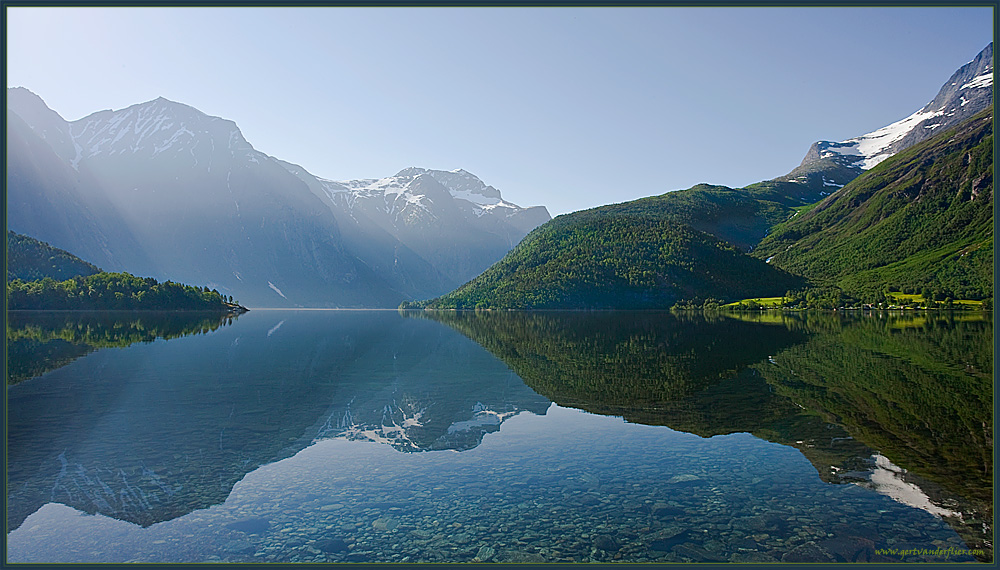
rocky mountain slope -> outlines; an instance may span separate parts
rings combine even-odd
[[[909,116],[872,132],[840,142],[818,141],[812,145],[798,168],[778,179],[809,185],[831,193],[865,171],[872,168],[887,158],[935,135],[956,126],[984,110],[993,107],[993,44],[989,43],[974,60],[959,68],[945,83],[934,98],[926,105]]]

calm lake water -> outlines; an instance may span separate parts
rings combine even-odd
[[[256,310],[231,320],[153,314],[11,313],[8,327],[7,562],[577,562],[600,561],[673,562],[992,561],[993,322],[976,315],[768,315],[751,318],[669,313],[455,313]]]

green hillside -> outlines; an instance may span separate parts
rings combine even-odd
[[[101,273],[85,277],[80,276],[60,282],[48,277],[40,280],[25,282],[18,279],[7,282],[8,310],[181,310],[188,311],[241,312],[246,311],[235,302],[225,300],[218,291],[168,281],[161,283],[153,278],[140,278],[127,273]]]
[[[28,236],[7,231],[7,280],[20,279],[26,281],[32,281],[47,277],[61,281],[80,275],[89,276],[101,272],[99,268],[61,249],[56,248]]]
[[[669,220],[676,224],[686,224],[697,230],[710,234],[745,251],[756,245],[773,225],[784,221],[794,214],[795,208],[822,198],[820,194],[799,183],[775,180],[754,184],[741,189],[734,189],[724,186],[700,184],[688,189],[669,192],[661,195],[601,207],[571,215],[628,216],[653,216],[659,219]]]
[[[993,295],[993,155],[992,110],[987,110],[954,129],[891,157],[804,213],[778,226],[754,249],[753,255],[788,271],[827,285],[836,285],[849,292],[864,293],[891,289],[918,292],[925,287],[955,298],[979,299]]]
[[[161,283],[150,277],[142,278],[126,273],[107,273],[67,252],[35,239],[9,231],[7,246],[8,267],[6,289],[8,310],[173,310],[239,313],[247,311],[231,298],[225,298],[217,291],[168,281]]]
[[[478,277],[451,293],[423,305],[433,308],[595,309],[610,308],[668,308],[680,299],[707,298],[735,299],[752,295],[779,294],[802,285],[802,280],[746,255],[730,244],[681,222],[685,213],[665,206],[669,199],[667,195],[589,210],[561,216],[536,229],[503,259]],[[735,201],[747,206],[747,220],[754,221],[766,216],[753,212],[767,209],[748,200]],[[732,233],[745,232],[747,226],[718,224],[720,217],[702,221]]]

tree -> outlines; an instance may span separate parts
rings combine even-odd
[[[935,300],[933,294],[932,290],[928,286],[924,286],[921,291],[921,295],[926,305],[932,301]]]

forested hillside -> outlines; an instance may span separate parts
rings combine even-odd
[[[850,292],[864,293],[887,289],[919,292],[925,287],[955,298],[981,299],[993,295],[993,118],[991,110],[982,113],[949,132],[943,133],[888,159],[804,213],[780,225],[755,248],[753,255],[781,268],[823,284],[836,285]]]
[[[61,281],[80,275],[87,276],[101,272],[98,267],[79,258],[62,249],[55,248],[46,243],[8,230],[7,235],[7,280],[19,279],[29,281],[40,279],[47,277]]]
[[[167,281],[162,283],[151,277],[142,278],[126,273],[107,273],[70,253],[24,235],[8,232],[7,309],[12,310],[175,310],[235,313],[247,311],[230,297],[223,297],[217,290]]]
[[[618,309],[668,308],[680,299],[695,297],[732,298],[751,292],[756,295],[779,293],[801,286],[804,281],[744,254],[731,244],[677,221],[677,216],[655,199],[588,210],[559,217],[535,230],[502,260],[463,287],[428,304],[429,308],[495,308],[546,309],[557,308]]]

